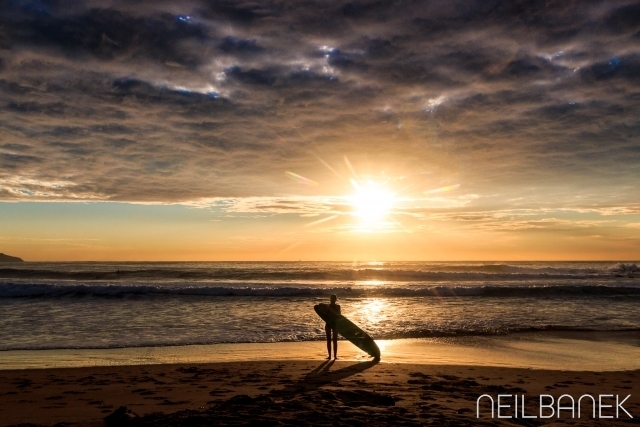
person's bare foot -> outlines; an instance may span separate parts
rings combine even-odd
[[[330,354],[326,359],[326,360],[330,360],[331,358]]]

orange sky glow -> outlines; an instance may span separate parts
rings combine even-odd
[[[0,64],[0,252],[34,261],[97,260],[635,260],[640,258],[639,48],[635,6],[622,2],[565,6],[483,2],[416,2],[400,8],[382,4],[307,4],[303,7],[237,5],[238,10],[219,2],[97,2],[82,4],[13,2],[0,19],[3,36]]]

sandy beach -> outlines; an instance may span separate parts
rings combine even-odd
[[[574,425],[628,425],[640,420],[640,369],[632,368],[636,362],[633,341],[625,347],[629,352],[609,367],[601,351],[613,345],[611,341],[564,339],[555,335],[550,338],[510,340],[514,358],[505,355],[502,362],[489,360],[489,347],[496,352],[505,350],[494,340],[493,345],[474,346],[457,343],[422,343],[422,350],[432,349],[435,355],[449,350],[451,365],[440,362],[425,363],[429,358],[426,352],[420,360],[417,352],[408,354],[424,363],[372,362],[364,360],[348,343],[341,344],[345,359],[330,361],[321,359],[322,343],[310,343],[317,351],[304,360],[294,360],[286,343],[263,345],[260,350],[266,359],[258,362],[247,355],[257,350],[249,345],[235,346],[236,357],[242,361],[222,361],[215,363],[165,363],[129,365],[34,369],[0,369],[0,425],[68,425],[105,426],[105,418],[113,414],[107,425],[375,425],[537,425],[543,423],[560,423]],[[571,395],[576,402],[575,411],[566,410],[549,418],[522,418],[522,399],[524,395],[526,416],[540,416],[539,395],[550,395],[556,400],[563,395]],[[551,348],[554,341],[558,351],[576,347],[576,354],[583,354],[582,362],[562,364]],[[581,417],[577,417],[577,399],[586,394],[602,399],[602,413],[596,404],[596,419],[592,418],[593,405],[583,399]],[[518,395],[518,419],[497,417],[497,396],[501,394],[501,417],[514,416],[513,396]],[[517,353],[516,348],[523,354],[533,354],[530,359],[546,363],[547,368],[531,367]],[[588,346],[592,357],[601,356],[602,369],[579,365],[589,358]],[[476,401],[484,393],[495,400],[493,418],[489,399],[485,397],[477,410]],[[405,352],[417,344],[395,343]],[[620,401],[629,395],[616,415],[616,395]],[[551,415],[551,409],[542,407],[542,416]],[[627,369],[615,370],[610,368],[623,365],[627,359]],[[393,355],[392,344],[387,346],[387,352]],[[283,358],[275,360],[278,348]],[[570,404],[565,396],[562,407]],[[462,363],[472,359],[477,363]],[[9,351],[2,358],[6,362]]]
[[[537,413],[536,400],[540,394],[549,394],[557,398],[565,393],[574,396],[607,394],[631,396],[623,406],[634,417],[640,416],[640,371],[612,372],[571,372],[528,369],[374,363],[368,362],[289,361],[285,362],[250,362],[186,365],[159,365],[8,371],[0,373],[1,425],[104,425],[104,418],[123,406],[140,417],[131,421],[130,425],[246,425],[253,423],[263,425],[512,425],[514,421],[526,425],[536,425],[540,420],[493,419],[487,401],[480,404],[480,418],[476,418],[476,400],[481,394],[525,395],[528,400],[525,415]],[[583,403],[582,420],[572,419],[570,411],[563,412],[560,419],[554,417],[544,421],[593,425],[603,423],[621,425],[637,422],[638,418],[629,419],[624,413],[619,419],[591,420],[591,406]],[[615,416],[615,407],[603,409],[603,415]],[[502,410],[502,416],[513,415],[513,401],[511,407]],[[127,425],[120,420],[112,425]],[[616,398],[609,398],[606,403],[611,404]]]

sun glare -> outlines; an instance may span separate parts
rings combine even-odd
[[[358,182],[351,178],[351,183],[357,192],[351,197],[351,201],[355,214],[363,224],[370,226],[380,225],[384,221],[386,216],[390,213],[394,206],[395,200],[394,194],[386,189],[380,184],[370,181]]]
[[[366,318],[369,323],[374,324],[381,322],[385,320],[387,316],[383,310],[385,306],[382,300],[378,299],[372,299],[366,301],[362,307],[362,309]]]

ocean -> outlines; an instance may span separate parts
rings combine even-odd
[[[635,263],[593,262],[379,262],[372,263],[306,262],[93,263],[30,263],[0,265],[0,350],[18,350],[144,347],[223,343],[254,343],[311,341],[324,339],[324,325],[312,308],[319,302],[328,302],[330,294],[336,294],[343,313],[376,339],[419,338],[505,335],[522,332],[549,331],[640,331],[640,269]]]

